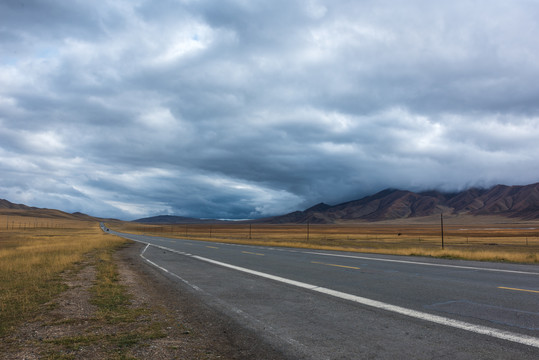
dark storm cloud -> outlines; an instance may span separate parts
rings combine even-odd
[[[539,5],[528,1],[455,2],[444,4],[419,0],[400,4],[392,1],[299,1],[171,1],[160,2],[142,1],[64,2],[4,1],[0,7],[0,194],[11,201],[107,216],[134,218],[161,213],[203,217],[242,218],[271,215],[305,207],[320,201],[334,203],[360,197],[387,187],[452,190],[498,183],[521,184],[539,181],[537,158],[539,127],[536,78],[539,74]]]

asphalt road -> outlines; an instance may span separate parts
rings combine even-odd
[[[539,359],[539,266],[530,265],[504,264],[296,249],[224,244],[119,233],[109,230],[113,234],[147,244],[141,255],[148,263],[159,268],[177,284],[197,294],[201,300],[254,331],[290,358],[311,359]]]

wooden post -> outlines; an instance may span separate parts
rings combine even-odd
[[[444,237],[443,220],[443,211],[441,214],[441,246],[443,250],[444,248]]]

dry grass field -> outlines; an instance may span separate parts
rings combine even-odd
[[[210,241],[321,249],[393,254],[426,256],[487,261],[502,261],[528,263],[539,263],[539,222],[519,222],[504,218],[480,217],[460,218],[448,217],[444,222],[444,248],[442,249],[440,218],[434,218],[405,221],[367,223],[320,225],[311,224],[293,225],[271,225],[240,223],[161,225],[151,225],[122,222],[113,222],[107,223],[113,230],[145,234]]]
[[[255,358],[255,350],[246,353],[245,349],[258,340],[204,307],[193,303],[193,299],[187,294],[171,290],[168,282],[159,280],[139,266],[138,248],[122,246],[130,241],[102,232],[96,219],[81,215],[72,216],[62,212],[43,210],[26,212],[0,209],[0,359],[196,359]],[[273,358],[269,355],[263,359]]]
[[[0,335],[4,334],[15,324],[22,321],[36,311],[39,305],[45,303],[64,290],[65,286],[61,279],[62,272],[75,269],[83,260],[87,254],[113,249],[124,243],[123,239],[103,234],[96,221],[86,221],[62,215],[57,217],[53,210],[49,217],[39,216],[24,216],[25,212],[4,210],[0,216]]]

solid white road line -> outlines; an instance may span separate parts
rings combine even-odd
[[[149,242],[147,245],[141,253],[140,255],[144,260],[166,273],[171,275],[175,277],[189,286],[198,291],[202,291],[199,287],[193,284],[192,284],[178,275],[159,265],[145,257],[144,254],[150,245]],[[151,245],[154,246],[156,245]]]
[[[213,297],[214,300],[223,306],[227,307],[233,311],[237,315],[249,320],[251,322],[257,324],[266,331],[270,332],[275,336],[296,347],[303,349],[305,346],[298,341],[292,338],[284,336],[282,334],[266,324],[263,323],[258,319],[246,313],[240,309],[217,298]],[[179,254],[187,256],[193,256],[190,254],[181,252],[148,243],[140,254],[140,257],[153,266],[178,279],[195,290],[208,296],[211,296],[207,292],[178,275],[159,265],[145,257],[144,254],[150,245]]]
[[[534,347],[539,348],[539,338],[510,332],[484,326],[478,325],[410,309],[342,292],[302,282],[281,277],[249,269],[226,263],[160,246],[147,244],[161,249],[187,256],[209,263],[261,277],[294,286],[355,302],[364,305],[396,313],[414,318],[460,329],[509,341]],[[146,259],[150,263],[166,272],[175,276],[185,282],[185,280],[154,263]],[[191,286],[194,285],[187,283]]]

